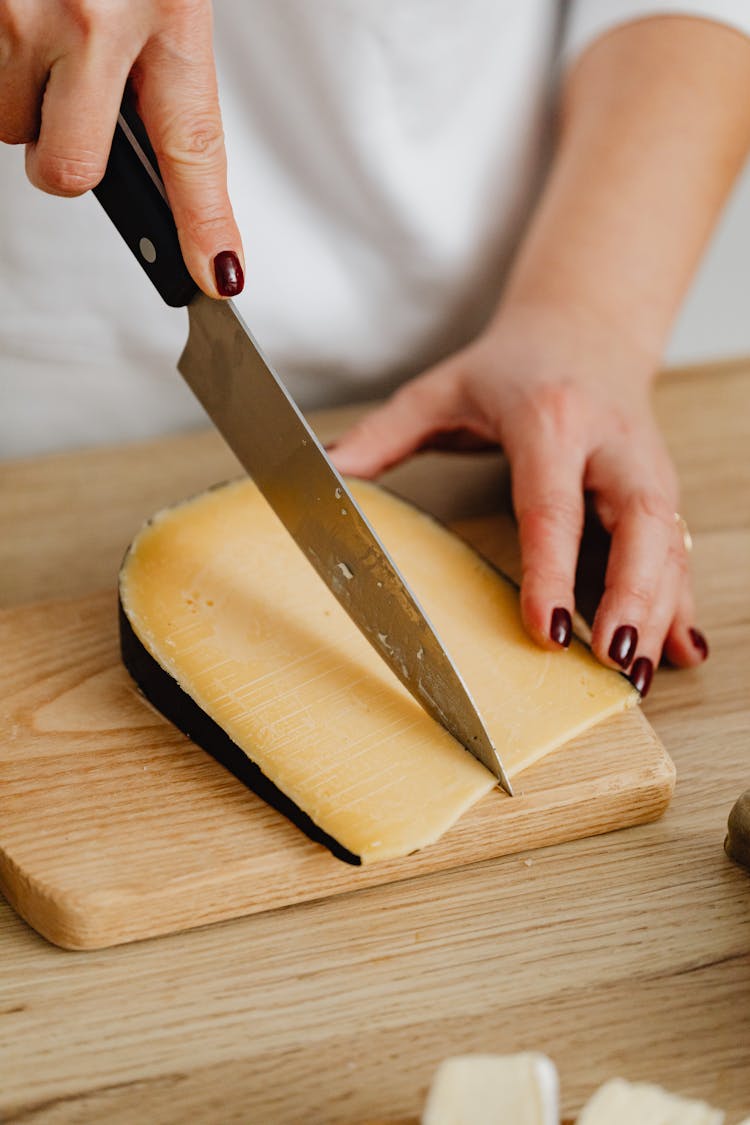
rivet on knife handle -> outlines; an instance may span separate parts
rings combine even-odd
[[[172,212],[165,195],[156,157],[130,97],[127,93],[123,100],[104,177],[93,192],[165,302],[172,307],[185,307],[198,290],[185,265]]]

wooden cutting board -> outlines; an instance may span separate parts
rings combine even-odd
[[[119,661],[115,594],[107,592],[78,599],[26,606],[0,613],[0,802],[0,888],[17,911],[48,940],[70,949],[98,948],[432,872],[652,820],[661,815],[673,791],[674,766],[638,708],[611,719],[547,757],[517,779],[518,796],[511,800],[498,790],[488,795],[435,845],[405,859],[359,868],[342,863],[262,802],[204,752],[192,744],[141,699]]]

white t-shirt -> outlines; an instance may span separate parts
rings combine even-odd
[[[230,169],[230,192],[246,247],[246,290],[237,301],[242,313],[299,402],[305,407],[380,395],[469,340],[485,322],[494,305],[544,172],[554,82],[561,58],[572,59],[595,38],[619,23],[656,13],[691,13],[725,22],[750,33],[749,0],[646,2],[642,0],[407,0],[216,0],[216,52]],[[31,190],[24,178],[22,149],[4,149],[0,163],[0,458],[108,441],[134,439],[202,423],[203,415],[174,368],[186,334],[186,313],[165,307],[91,195],[66,201]]]

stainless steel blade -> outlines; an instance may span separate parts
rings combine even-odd
[[[190,335],[177,367],[240,461],[312,565],[374,648],[423,707],[497,777],[508,794],[513,792],[497,752],[463,680],[387,552],[280,380],[264,357],[233,304],[198,295],[189,304]]]

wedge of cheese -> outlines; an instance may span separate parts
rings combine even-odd
[[[144,693],[167,717],[341,858],[362,863],[402,856],[436,841],[469,807],[494,788],[494,778],[416,703],[346,615],[250,481],[243,480],[214,489],[154,517],[139,533],[126,556],[120,576],[121,633],[124,661]],[[464,543],[428,517],[373,485],[354,483],[354,493],[422,603],[472,693],[511,776],[589,726],[637,702],[638,695],[625,678],[600,666],[585,647],[575,642],[567,652],[546,653],[535,646],[522,630],[516,589]],[[498,791],[490,799],[510,799]]]
[[[529,1052],[508,1056],[477,1054],[452,1057],[442,1063],[434,1076],[422,1118],[422,1125],[559,1125],[559,1086],[556,1068],[550,1059],[541,1054]]]
[[[724,1113],[701,1101],[682,1098],[667,1092],[656,1085],[644,1083],[630,1083],[617,1077],[598,1089],[577,1119],[577,1125],[655,1125],[724,1125]]]

